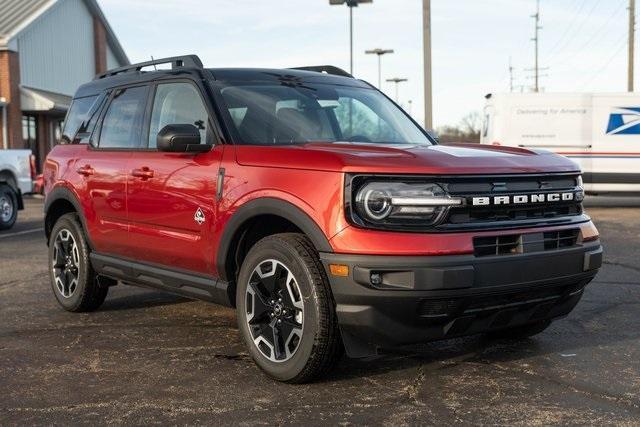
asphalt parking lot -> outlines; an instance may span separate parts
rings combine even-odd
[[[640,424],[640,199],[589,200],[589,211],[600,231],[606,248],[605,265],[574,312],[535,338],[514,342],[491,342],[480,336],[422,345],[414,352],[365,361],[343,360],[336,371],[322,382],[298,386],[278,384],[264,377],[248,357],[240,341],[233,310],[147,290],[123,286],[113,287],[104,306],[93,314],[70,314],[59,308],[52,297],[46,267],[46,249],[42,229],[42,200],[30,198],[14,229],[0,233],[0,425],[29,424],[196,424],[445,424]]]

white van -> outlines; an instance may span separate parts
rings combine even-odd
[[[584,173],[585,191],[592,193],[640,193],[640,93],[565,94],[561,93],[507,93],[487,95],[480,143],[538,149],[546,149],[567,156],[579,164]]]

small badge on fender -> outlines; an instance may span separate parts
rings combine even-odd
[[[205,221],[206,219],[204,213],[201,208],[198,208],[194,215],[194,221],[200,225],[202,225]]]

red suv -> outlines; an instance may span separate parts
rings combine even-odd
[[[112,70],[78,88],[66,120],[63,140],[47,158],[44,174],[46,192],[45,221],[53,293],[64,310],[89,311],[100,307],[110,288],[118,283],[151,287],[236,308],[239,330],[255,362],[271,377],[288,382],[306,382],[328,370],[344,351],[351,357],[371,356],[397,346],[483,332],[500,337],[525,337],[539,332],[572,310],[601,265],[602,251],[597,230],[582,209],[583,191],[579,167],[565,158],[545,151],[472,145],[441,145],[380,91],[334,67],[310,67],[294,69],[206,69],[196,56],[186,56],[148,62]],[[161,62],[172,67],[155,70]]]

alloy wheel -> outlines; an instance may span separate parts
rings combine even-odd
[[[302,296],[296,279],[291,271],[281,262],[273,259],[269,259],[262,262],[255,268],[250,277],[246,292],[246,320],[254,343],[262,355],[273,362],[284,362],[292,358],[300,344],[303,332],[304,312],[304,306]]]
[[[54,241],[52,266],[55,285],[59,293],[65,298],[71,298],[78,287],[78,281],[80,270],[80,263],[79,250],[75,239],[70,231],[66,229],[61,229],[58,233]]]

